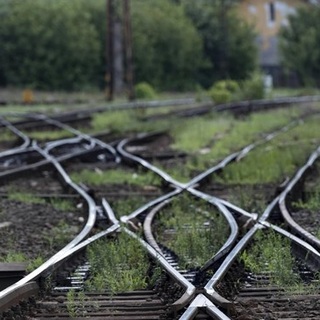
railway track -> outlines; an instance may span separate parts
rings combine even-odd
[[[139,135],[134,139],[125,139],[113,144],[109,144],[73,128],[60,120],[41,115],[28,115],[29,121],[34,121],[69,132],[70,136],[59,140],[37,143],[28,139],[27,131],[23,133],[7,120],[2,121],[3,127],[17,135],[24,142],[16,148],[3,151],[0,155],[2,166],[1,185],[36,170],[48,170],[56,174],[64,187],[83,200],[87,215],[83,228],[75,238],[38,268],[14,284],[0,292],[0,310],[4,319],[26,318],[31,319],[76,317],[98,319],[106,318],[131,319],[138,317],[145,319],[242,319],[279,318],[290,319],[298,316],[302,319],[317,318],[319,312],[316,302],[318,292],[304,295],[306,303],[304,318],[300,314],[302,296],[290,294],[281,287],[270,283],[270,270],[254,274],[242,266],[241,252],[255,246],[257,233],[276,233],[289,240],[296,263],[292,268],[298,276],[306,278],[306,283],[317,283],[316,274],[320,257],[312,235],[294,226],[285,215],[288,210],[285,205],[287,195],[292,196],[304,173],[318,157],[318,150],[312,154],[307,164],[297,165],[298,173],[273,192],[268,206],[260,215],[216,194],[208,194],[202,186],[233,164],[240,163],[256,150],[301,125],[301,121],[295,121],[273,132],[233,153],[187,182],[179,182],[149,160],[170,159],[188,156],[167,152],[166,142],[160,157],[147,150],[158,146],[159,138],[166,140],[164,134]],[[160,266],[161,272],[156,283],[149,283],[145,289],[125,290],[116,295],[107,288],[93,292],[87,289],[85,282],[93,276],[91,263],[87,260],[87,248],[98,240],[104,239],[107,245],[122,234],[127,235],[147,253],[149,269],[153,274],[156,265]],[[186,194],[207,204],[204,210],[199,204],[185,207],[195,217],[202,217],[195,227],[196,232],[214,231],[208,227],[217,221],[217,216],[221,216],[228,231],[222,244],[211,251],[204,262],[185,270],[178,265],[181,258],[175,251],[159,241],[154,235],[157,218],[172,201]],[[85,158],[107,172],[114,167],[130,165],[139,166],[161,178],[162,184],[151,190],[137,209],[130,209],[128,213],[118,212],[116,217],[110,205],[102,197],[111,193],[74,183],[67,172],[75,163]],[[180,221],[184,233],[190,233],[191,227]],[[175,237],[175,231],[166,230],[167,236]],[[245,104],[244,113],[253,108]],[[132,196],[130,188],[123,197]],[[294,311],[288,312],[287,308],[294,305]],[[125,265],[119,264],[119,270],[125,270]],[[27,120],[20,128],[28,128]],[[282,305],[281,301],[289,299],[289,303]],[[53,191],[40,195],[44,198]],[[18,305],[20,297],[26,299]],[[270,304],[270,299],[279,299]],[[281,225],[284,220],[288,226]],[[112,145],[117,145],[116,151]]]

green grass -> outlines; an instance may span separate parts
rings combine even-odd
[[[32,131],[27,133],[30,138],[37,140],[56,140],[64,138],[66,138],[74,136],[74,134],[66,130],[52,130],[50,131]]]
[[[320,207],[320,192],[318,191],[315,192],[309,195],[305,201],[302,201],[301,199],[298,201],[293,203],[294,206],[299,209],[304,209],[308,210],[312,212],[316,212],[319,211]]]
[[[217,212],[215,208],[202,201],[196,201],[187,195],[174,198],[170,205],[164,208],[161,212],[159,217],[157,231],[158,237],[162,243],[166,244],[170,248],[179,256],[179,265],[183,268],[196,268],[201,266],[217,252],[226,240],[228,233],[228,226],[223,216]],[[173,229],[176,231],[169,236],[164,235],[164,230]],[[209,212],[208,216],[200,212]]]
[[[5,256],[1,257],[0,258],[0,262],[7,263],[12,263],[17,262],[22,263],[26,263],[26,270],[27,272],[31,272],[37,268],[44,263],[44,258],[40,256],[32,260],[28,259],[28,258],[25,254],[21,252],[9,251]]]
[[[87,281],[86,286],[89,290],[93,290],[104,291],[109,290],[114,294],[121,292],[147,288],[148,284],[148,278],[149,262],[147,254],[138,241],[124,233],[120,233],[114,241],[110,241],[100,240],[89,246],[87,250],[87,256],[91,265],[91,278]]]
[[[311,283],[305,283],[296,271],[296,263],[291,251],[290,240],[272,230],[266,232],[259,230],[255,236],[253,245],[242,253],[241,258],[245,266],[245,268],[256,274],[267,273],[270,283],[283,288],[290,293],[310,293],[317,292],[318,290],[317,286]]]
[[[75,232],[74,227],[69,225],[66,221],[62,220],[60,220],[57,225],[56,225],[49,230],[49,231],[44,234],[45,239],[48,244],[50,248],[56,249],[60,249],[60,248],[68,243],[73,237]]]
[[[253,273],[262,273],[266,272],[270,274],[270,279],[271,283],[287,288],[294,286],[298,283],[298,277],[293,271],[295,262],[291,252],[290,240],[272,231],[267,232],[259,231],[256,235],[254,244],[250,249],[246,250],[242,253],[241,258],[244,263],[246,268],[250,269]]]
[[[52,198],[51,200],[50,198],[50,203],[55,209],[66,212],[66,211],[70,211],[74,209],[75,207],[75,206],[72,201],[71,201],[67,199],[62,199]]]
[[[44,204],[48,203],[45,198],[38,197],[35,195],[31,193],[16,190],[12,188],[9,188],[8,195],[8,199],[25,203],[34,204]],[[55,209],[62,211],[69,211],[75,208],[73,204],[72,201],[65,199],[59,199],[53,198],[49,200],[49,202]]]
[[[32,204],[44,204],[46,203],[45,199],[38,197],[30,193],[17,191],[15,190],[10,190],[12,191],[8,191],[8,199],[11,200],[27,203]]]
[[[3,142],[8,141],[12,141],[18,138],[17,137],[17,136],[10,131],[8,130],[1,130],[0,133],[0,141]]]
[[[98,170],[94,171],[86,169],[79,172],[73,172],[71,175],[72,180],[76,183],[84,182],[91,185],[96,186],[107,184],[124,184],[136,186],[155,185],[160,185],[160,178],[151,172],[147,171],[147,172],[140,171],[136,172],[131,172],[127,170],[115,169],[104,171]]]
[[[268,144],[259,147],[252,151],[244,158],[239,162],[230,164],[224,171],[218,181],[230,184],[245,184],[278,183],[282,181],[287,177],[291,177],[297,168],[304,163],[312,151],[316,148],[319,138],[315,140],[315,133],[318,129],[318,119],[314,118],[286,133],[277,137]]]
[[[129,215],[134,211],[136,210],[149,201],[148,199],[140,195],[131,195],[130,197],[124,196],[117,199],[114,199],[110,201],[110,203],[112,207],[117,218],[120,219],[120,217],[125,215]]]
[[[182,124],[178,122],[171,131],[174,139],[174,143],[173,147],[178,150],[189,152],[190,156],[182,169],[180,167],[176,168],[169,168],[168,172],[177,179],[181,181],[188,181],[194,174],[200,170],[204,170],[232,152],[237,151],[254,141],[260,140],[264,135],[271,132],[288,124],[290,120],[296,117],[304,111],[300,108],[292,108],[273,111],[254,113],[243,119],[236,119],[229,115],[225,114],[212,114],[205,117],[195,117],[191,119],[185,119]]]
[[[272,97],[276,98],[281,97],[304,96],[313,95],[318,95],[320,94],[320,90],[317,88],[276,88],[272,90]]]
[[[304,195],[303,199],[299,199],[299,200],[292,203],[295,208],[299,210],[304,209],[302,210],[307,210],[316,215],[320,210],[320,183],[319,185],[320,179],[319,173],[320,171],[320,165],[317,161],[314,165],[312,170],[307,177],[306,182],[305,182],[303,191],[304,191],[303,195]]]
[[[212,144],[217,140],[226,135],[231,128],[232,123],[232,119],[229,117],[222,117],[217,115],[216,120],[211,117],[205,118],[193,118],[185,119],[183,122],[177,123],[177,125],[172,128],[172,134],[176,143],[172,144],[174,149],[180,150],[188,152],[196,152]]]

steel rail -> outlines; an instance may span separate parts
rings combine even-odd
[[[149,212],[146,217],[143,224],[144,236],[146,240],[146,242],[150,244],[157,252],[163,256],[165,255],[155,239],[153,235],[152,228],[152,224],[155,216],[165,205],[169,203],[171,199],[169,199],[160,203]]]
[[[278,129],[272,133],[268,134],[265,138],[259,140],[244,147],[240,150],[229,155],[216,165],[203,172],[192,179],[186,184],[186,188],[191,187],[200,182],[213,173],[223,169],[227,165],[233,161],[238,161],[245,157],[251,151],[255,148],[265,143],[270,141],[282,133],[286,132],[290,129],[301,123],[301,120],[297,119],[292,121],[287,125]]]
[[[210,260],[203,266],[202,271],[208,269],[212,263],[214,263],[220,259],[230,250],[232,246],[235,242],[238,234],[238,226],[235,220],[232,215],[227,209],[219,200],[218,198],[208,196],[190,187],[187,189],[185,189],[187,185],[179,183],[175,185],[177,189],[169,194],[163,196],[158,198],[152,203],[139,209],[128,217],[128,216],[121,217],[121,221],[126,223],[131,219],[137,216],[152,206],[170,198],[186,190],[199,197],[208,201],[212,204],[216,206],[224,216],[228,222],[231,230],[231,232],[226,243]],[[152,165],[145,160],[137,156],[132,155],[123,149],[127,141],[124,140],[119,144],[118,149],[119,153],[141,164],[145,167],[155,172],[165,179],[168,182],[176,184],[175,180],[158,168]],[[235,207],[233,205],[233,210]]]
[[[236,259],[240,252],[244,249],[248,242],[252,239],[254,235],[258,230],[266,227],[259,221],[264,222],[269,218],[270,214],[277,204],[279,199],[279,195],[268,205],[261,217],[248,231],[231,250],[226,257],[222,262],[220,266],[211,278],[204,287],[205,295],[212,301],[227,310],[230,310],[232,307],[232,302],[228,300],[223,297],[216,291],[216,287],[222,280],[224,276],[230,268]]]
[[[154,206],[175,196],[182,192],[183,190],[179,188],[175,188],[173,191],[159,197],[153,200],[142,206],[136,210],[131,213],[130,215],[126,216],[121,216],[121,222],[126,223],[131,220],[137,217],[137,216],[150,209]]]
[[[2,153],[0,153],[0,158],[1,162],[5,163],[7,161],[14,158],[15,157],[17,157],[29,154],[30,153],[35,152],[34,148],[31,146],[30,146],[23,149],[8,150]]]
[[[68,138],[54,141],[46,143],[46,144],[43,149],[45,150],[43,151],[50,153],[51,150],[65,145],[79,145],[80,143],[84,141],[82,137],[78,136],[74,138]],[[91,143],[90,145],[87,145],[88,149],[91,149],[95,147],[95,143]]]
[[[82,132],[68,125],[58,121],[50,118],[48,116],[41,114],[43,115],[38,115],[34,117],[36,118],[44,121],[47,123],[52,124],[60,128],[68,131],[79,137],[83,138],[85,140],[89,141],[92,145],[96,144],[106,149],[112,154],[114,158],[116,163],[120,162],[120,159],[117,154],[115,149],[110,145],[101,141],[101,140],[95,138],[90,136],[90,135],[82,133]]]
[[[38,268],[13,285],[12,285],[5,289],[0,292],[0,300],[14,291],[20,288],[30,281],[32,281],[46,270],[54,265],[58,261],[67,255],[69,250],[74,247],[88,235],[94,225],[96,217],[96,205],[94,201],[84,190],[74,183],[72,181],[60,164],[57,160],[38,146],[33,141],[33,148],[55,167],[57,171],[63,179],[67,185],[77,192],[80,196],[84,198],[88,206],[88,218],[86,223],[81,232],[70,242],[63,248],[43,264]]]
[[[263,214],[258,220],[256,224],[245,234],[227,256],[213,276],[207,283],[204,288],[206,296],[212,301],[222,307],[228,309],[232,307],[232,303],[220,296],[216,290],[216,287],[220,281],[221,282],[224,276],[231,266],[237,257],[244,249],[248,243],[259,229],[268,228],[272,229],[279,233],[288,238],[298,246],[300,250],[304,250],[303,251],[305,255],[304,258],[308,257],[308,260],[312,262],[313,266],[319,268],[320,264],[320,255],[319,251],[318,251],[305,241],[297,237],[291,233],[277,226],[271,224],[266,221],[279,202],[280,196],[278,196],[268,205]],[[224,300],[224,304],[220,302]],[[307,252],[309,254],[305,254]]]
[[[202,103],[196,103],[196,99],[191,98],[164,100],[139,101],[124,103],[115,103],[93,107],[92,105],[88,105],[82,109],[80,108],[75,112],[67,112],[58,116],[60,117],[77,114],[83,115],[100,112],[131,109],[148,108],[155,108],[167,106],[196,105],[202,107],[207,105],[209,110],[219,111],[245,109],[243,110],[253,111],[270,108],[277,106],[289,105],[303,103],[311,103],[320,101],[320,96],[303,96],[301,97],[284,97],[271,99],[253,100],[226,103],[217,105],[213,102],[209,100]],[[8,112],[4,113],[9,115],[12,113]]]
[[[286,97],[270,99],[258,100],[252,100],[236,102],[232,102],[224,104],[217,105],[213,108],[217,111],[237,111],[237,109],[244,109],[248,111],[254,111],[263,110],[277,106],[289,105],[305,103],[316,102],[320,101],[320,96],[304,96],[302,97]]]
[[[174,184],[176,188],[179,188],[179,192],[185,190],[205,200],[218,207],[228,222],[230,227],[231,231],[227,241],[221,249],[201,268],[201,272],[203,272],[209,268],[215,263],[225,257],[235,243],[239,232],[237,223],[232,215],[226,207],[227,207],[254,220],[257,220],[257,214],[248,213],[244,210],[234,205],[229,202],[200,192],[193,188],[198,183],[203,180],[208,176],[213,173],[224,168],[228,164],[232,161],[243,158],[246,155],[253,149],[258,146],[271,140],[281,133],[286,132],[291,128],[301,123],[301,120],[294,120],[287,125],[266,136],[265,138],[249,145],[234,153],[228,156],[215,166],[198,175],[189,182],[185,184],[179,183],[169,175],[140,157],[131,154],[124,150],[126,145],[131,141],[128,139],[123,140],[118,146],[117,151],[123,156],[133,161],[137,162],[144,167],[154,172],[164,179],[168,183]],[[134,138],[141,140],[149,136],[144,134]],[[123,222],[127,222],[129,218],[122,218]],[[136,216],[142,211],[140,211],[134,215]]]
[[[218,309],[216,305],[213,304],[211,300],[209,300],[206,296],[202,294],[198,294],[188,307],[184,313],[183,313],[179,319],[180,320],[187,320],[194,319],[194,318],[198,313],[200,308],[201,309],[205,309],[207,313],[208,314],[213,318],[211,319],[220,320],[232,320],[220,310]]]
[[[52,169],[52,165],[50,161],[46,159],[44,159],[34,163],[30,164],[26,164],[21,167],[7,170],[3,172],[0,172],[0,179],[4,179],[4,178],[8,179],[21,176],[21,174],[25,174],[30,171],[34,171],[40,168],[44,169],[45,168]],[[97,149],[89,150],[85,150],[73,152],[72,154],[67,154],[56,157],[57,161],[61,162],[59,163],[65,162],[77,157],[86,156],[89,154],[92,155],[96,154],[101,154],[101,153],[104,149],[100,147],[95,148]],[[31,146],[28,150],[28,152],[35,152],[35,151]],[[23,151],[19,152],[23,154]]]
[[[124,139],[118,144],[117,149],[121,156],[133,162],[139,163],[142,166],[152,171],[161,177],[166,183],[171,184],[181,189],[184,189],[186,185],[182,183],[181,183],[174,179],[168,174],[163,171],[140,157],[133,155],[125,150],[125,146],[133,139]],[[136,137],[136,139],[143,139],[148,135],[146,134],[141,134]]]
[[[308,160],[303,167],[298,170],[295,175],[290,181],[287,186],[280,195],[279,200],[279,205],[281,213],[286,223],[298,234],[304,239],[308,242],[314,246],[320,251],[320,240],[295,222],[290,213],[286,205],[286,198],[290,192],[294,189],[299,181],[306,176],[311,169],[314,164],[318,159],[320,155],[320,145],[310,156]]]
[[[26,148],[30,145],[31,141],[30,141],[29,137],[24,134],[9,122],[2,117],[0,117],[0,121],[3,126],[4,126],[12,132],[22,140],[24,142],[20,146],[10,150],[0,152],[0,157],[5,154],[8,153],[10,154],[10,151],[15,150],[22,150]]]
[[[24,116],[30,119],[34,119],[40,121],[53,125],[61,129],[63,129],[73,134],[78,137],[83,139],[89,141],[92,147],[96,144],[104,148],[109,151],[114,158],[115,162],[120,162],[120,158],[119,158],[115,149],[110,145],[100,140],[82,132],[68,125],[57,120],[51,118],[43,114],[26,114]],[[12,113],[11,116],[22,116],[16,113]],[[50,143],[55,143],[55,141],[54,141]]]
[[[114,214],[110,206],[104,198],[102,202],[104,208],[109,219],[113,224],[105,230],[102,231],[91,237],[86,239],[69,249],[58,255],[54,255],[55,259],[51,258],[31,273],[21,280],[15,284],[0,292],[0,312],[4,311],[22,298],[29,297],[34,294],[39,290],[36,280],[40,277],[45,277],[49,274],[55,270],[65,261],[75,254],[81,251],[90,244],[97,240],[101,238],[119,231],[120,227],[119,222],[115,219]],[[21,290],[22,292],[25,295],[21,295]],[[20,299],[17,297],[18,295]]]
[[[181,298],[180,298],[171,305],[172,312],[176,312],[181,309],[189,303],[195,297],[196,289],[191,283],[187,280],[174,268],[170,265],[164,257],[149,244],[138,236],[135,233],[124,227],[120,228],[134,238],[140,242],[140,243],[159,264],[165,269],[169,276],[185,288],[185,292]]]
[[[239,232],[239,228],[237,223],[235,219],[228,209],[220,202],[218,198],[211,196],[192,188],[188,188],[188,191],[192,194],[200,198],[217,207],[227,221],[229,225],[230,229],[230,233],[228,238],[221,248],[200,268],[200,272],[203,272],[207,270],[215,263],[223,258],[231,249],[234,245],[237,239]]]
[[[195,196],[204,200],[218,208],[218,209],[223,215],[226,219],[228,223],[231,230],[230,234],[227,240],[224,244],[213,257],[208,260],[201,268],[199,272],[204,272],[214,264],[219,261],[230,251],[236,240],[239,232],[237,223],[233,216],[221,202],[216,198],[212,196],[203,193],[194,189],[189,188],[188,191]],[[163,252],[157,243],[153,235],[151,226],[155,216],[163,207],[169,203],[171,199],[168,199],[160,203],[149,212],[145,219],[143,226],[145,238],[146,238],[148,243],[154,247],[156,251],[158,251],[163,256]]]

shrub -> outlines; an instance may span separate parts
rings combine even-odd
[[[232,93],[236,93],[239,89],[239,85],[236,81],[232,80],[224,80],[216,82],[214,86],[217,88],[224,89],[225,89]]]
[[[210,97],[215,103],[220,104],[225,103],[231,101],[232,95],[228,90],[224,89],[214,88],[214,87],[209,90],[209,95]]]
[[[265,95],[264,85],[263,78],[262,74],[258,72],[254,72],[248,79],[243,81],[241,87],[240,96],[238,97],[242,100],[250,100],[263,99]]]
[[[156,93],[153,87],[149,84],[145,82],[140,82],[142,83],[138,83],[135,87],[135,95],[137,99],[155,99],[156,97]]]
[[[82,2],[62,0],[51,1],[33,0],[17,1],[19,0],[11,0],[9,6],[2,0],[0,4],[1,23],[0,28],[0,71],[3,84],[41,89],[64,90],[73,90],[88,87],[95,83],[97,73],[100,69],[99,54],[102,45],[99,41],[97,31],[92,21],[90,13],[83,9]]]
[[[209,91],[209,95],[214,102],[218,104],[225,103],[226,103],[235,99],[235,97],[239,90],[239,86],[237,82],[232,80],[224,80],[214,83],[214,84]]]

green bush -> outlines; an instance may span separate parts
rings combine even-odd
[[[226,103],[232,100],[232,94],[226,89],[214,88],[214,87],[210,89],[208,94],[213,101],[218,104]]]
[[[26,86],[39,89],[70,90],[93,86],[97,84],[97,74],[100,68],[99,54],[102,45],[99,41],[98,33],[92,21],[91,13],[83,9],[83,1],[57,0],[53,1],[33,0],[26,0],[22,1],[12,0],[9,5],[5,0],[0,0],[0,14],[1,18],[0,33],[0,70],[2,74],[0,81],[3,85]]]
[[[198,33],[191,21],[187,18],[183,9],[180,5],[175,4],[168,0],[134,0],[132,4],[133,48],[134,52],[135,78],[137,83],[146,81],[156,88],[163,90],[188,90],[194,87],[195,83],[195,77],[202,62],[202,42]]]
[[[209,91],[208,94],[213,101],[218,104],[230,102],[230,101],[235,100],[235,98],[239,90],[239,86],[237,82],[232,80],[224,80],[214,83],[214,84]]]
[[[232,80],[223,80],[216,82],[214,85],[215,88],[224,89],[225,89],[232,93],[236,93],[239,89],[240,88],[238,83],[236,81]]]
[[[135,87],[135,95],[137,99],[147,99],[151,100],[156,98],[156,93],[153,87],[149,84],[145,82],[140,82],[142,83],[138,83]]]
[[[248,79],[243,81],[241,87],[241,89],[239,97],[240,100],[252,100],[263,99],[265,96],[265,92],[263,78],[262,74],[258,72],[254,72]]]

